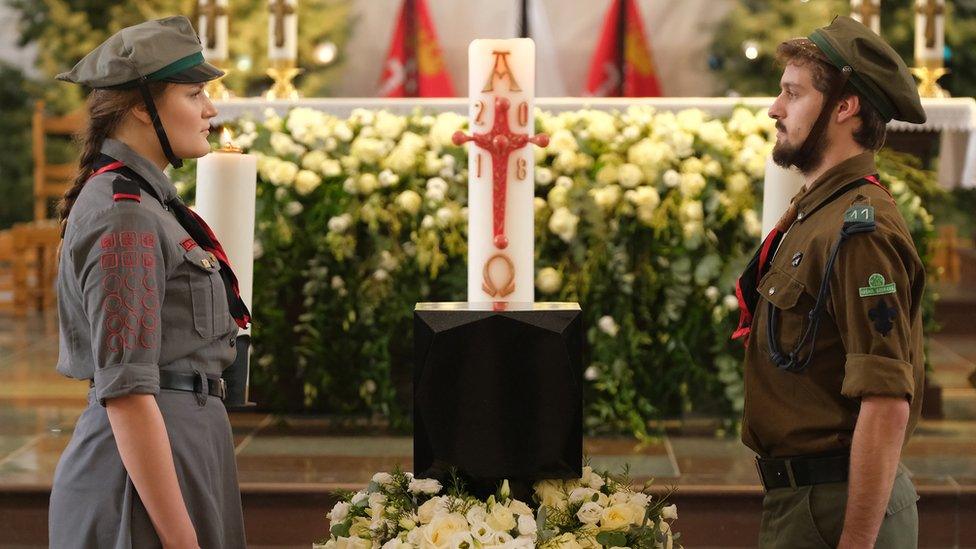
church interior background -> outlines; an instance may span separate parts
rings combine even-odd
[[[375,472],[413,467],[414,304],[465,301],[468,156],[451,138],[468,123],[468,45],[474,39],[530,37],[535,41],[535,127],[552,138],[534,156],[535,301],[581,303],[584,453],[595,468],[619,469],[626,463],[634,483],[652,479],[681,509],[675,527],[687,547],[746,547],[755,545],[762,494],[751,455],[737,437],[743,394],[740,345],[727,339],[739,319],[733,281],[766,232],[771,175],[767,162],[775,132],[766,111],[779,87],[775,45],[847,13],[872,23],[912,67],[924,68],[926,124],[892,123],[878,163],[926,264],[929,286],[925,307],[927,371],[923,418],[903,457],[919,493],[920,547],[976,547],[976,276],[976,2],[969,0],[509,0],[485,2],[442,0],[8,0],[0,6],[0,435],[0,547],[46,547],[47,500],[55,464],[86,401],[87,385],[58,376],[56,298],[53,285],[58,240],[51,209],[77,152],[70,136],[83,122],[80,92],[52,80],[108,35],[129,23],[179,13],[194,20],[208,59],[229,72],[210,92],[219,112],[213,146],[232,146],[258,157],[253,286],[254,331],[249,395],[257,406],[231,412],[249,542],[254,547],[306,547],[329,536],[326,514],[341,491],[361,489]],[[198,181],[197,161],[169,174],[192,205]]]

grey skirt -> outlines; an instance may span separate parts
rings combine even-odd
[[[161,547],[159,538],[122,463],[105,409],[96,401],[93,389],[88,396],[88,405],[78,421],[71,439],[61,457],[55,473],[49,508],[49,547],[60,549],[85,548],[139,549]],[[194,393],[162,390],[157,399],[172,447],[176,471],[182,494],[202,548],[243,548],[246,544],[232,433],[225,408],[219,399],[209,396],[202,405]]]

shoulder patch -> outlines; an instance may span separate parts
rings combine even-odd
[[[137,182],[124,177],[116,177],[113,181],[113,201],[118,202],[128,200],[137,202],[141,202],[141,189]]]

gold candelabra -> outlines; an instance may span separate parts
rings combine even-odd
[[[923,60],[920,67],[914,67],[910,69],[913,75],[919,80],[918,87],[919,96],[927,98],[946,98],[951,95],[937,83],[939,79],[950,72],[949,70],[944,67],[941,59],[937,60]]]
[[[272,100],[294,100],[300,97],[298,92],[293,83],[293,79],[304,70],[297,67],[294,59],[280,59],[271,61],[271,67],[267,70],[267,74],[275,81],[272,85],[264,94],[265,99]]]
[[[212,100],[226,100],[231,98],[234,94],[221,82],[231,70],[227,65],[226,60],[216,61],[214,60],[209,62],[226,73],[222,76],[206,83],[204,90],[208,97]]]

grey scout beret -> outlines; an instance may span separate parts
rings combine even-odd
[[[127,27],[113,35],[86,56],[70,71],[56,75],[58,80],[76,83],[92,88],[135,88],[141,80],[192,83],[206,82],[221,76],[225,73],[204,60],[201,44],[189,20],[183,16],[172,16]]]

